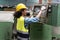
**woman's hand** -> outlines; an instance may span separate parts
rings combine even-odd
[[[46,8],[47,7],[43,6],[42,5],[41,10],[45,10]]]

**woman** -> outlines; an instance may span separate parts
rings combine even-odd
[[[32,23],[33,22],[38,22],[39,20],[40,15],[41,17],[42,10],[46,9],[42,7],[39,13],[36,17],[32,18],[26,18],[25,16],[27,12],[27,7],[23,4],[21,3],[16,6],[16,11],[14,16],[17,18],[17,23],[16,27],[17,31],[17,39],[20,40],[28,40],[29,39],[28,28],[28,24]]]

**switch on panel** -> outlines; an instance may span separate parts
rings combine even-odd
[[[52,11],[52,5],[48,5],[48,13],[51,13]]]

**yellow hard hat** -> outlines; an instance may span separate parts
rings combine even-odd
[[[18,4],[16,7],[16,11],[18,11],[24,8],[28,9],[27,8],[26,5],[25,5],[22,3]]]

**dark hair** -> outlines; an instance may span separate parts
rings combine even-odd
[[[14,13],[14,17],[16,18],[20,18],[18,17],[22,16],[22,11],[26,10],[24,8],[22,9],[21,10]]]

